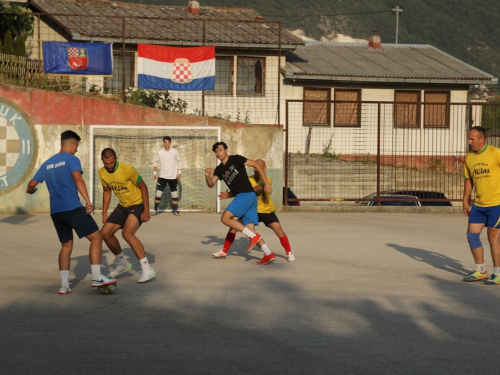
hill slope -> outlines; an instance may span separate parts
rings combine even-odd
[[[402,6],[403,10],[399,18],[399,30],[398,43],[403,44],[430,44],[453,56],[497,77],[500,76],[500,25],[500,7],[497,0],[477,0],[473,2],[464,0],[401,0],[396,2],[392,0],[357,0],[353,1],[339,0],[226,0],[199,0],[201,6],[232,7],[244,7],[254,9],[268,19],[281,21],[286,29],[303,29],[307,36],[318,39],[338,33],[356,38],[368,39],[372,28],[379,28],[383,43],[394,43],[396,31],[396,16],[391,13],[392,4]],[[138,2],[157,5],[187,5],[188,0],[133,0]]]

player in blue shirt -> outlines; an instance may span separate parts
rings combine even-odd
[[[80,161],[75,155],[79,146],[80,136],[71,130],[67,130],[61,134],[61,151],[44,162],[28,185],[26,192],[33,195],[37,190],[36,186],[40,183],[46,182],[50,197],[50,214],[62,246],[59,256],[59,266],[61,281],[61,286],[58,294],[68,294],[72,292],[69,282],[69,274],[71,255],[73,247],[73,229],[77,234],[79,238],[86,237],[90,242],[89,256],[91,264],[91,270],[92,274],[91,287],[98,287],[116,283],[115,279],[109,278],[101,274],[102,236],[96,223],[90,214],[93,210],[93,206],[90,201],[85,183],[82,176],[83,172]],[[82,207],[78,193],[85,199],[86,207]]]

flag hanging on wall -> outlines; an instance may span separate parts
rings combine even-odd
[[[149,89],[183,91],[215,90],[215,47],[192,47],[188,48],[168,47],[143,44],[138,44],[138,87],[144,89]]]
[[[69,42],[42,42],[44,73],[51,74],[76,75],[92,75],[111,76],[113,72],[112,43],[91,43]]]

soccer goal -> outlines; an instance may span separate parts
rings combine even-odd
[[[99,177],[99,169],[103,166],[101,160],[101,150],[109,147],[115,150],[119,161],[132,165],[143,178],[148,187],[149,193],[150,206],[152,209],[156,188],[156,181],[153,177],[153,166],[156,152],[163,147],[163,136],[170,136],[172,140],[171,146],[179,151],[182,161],[182,173],[179,185],[179,211],[202,211],[219,212],[219,201],[217,197],[220,188],[211,189],[206,186],[204,171],[208,167],[214,168],[217,162],[212,151],[212,145],[220,140],[221,132],[220,127],[210,127],[204,123],[197,126],[109,126],[95,125],[90,127],[90,138],[91,142],[90,163],[92,170],[90,181],[91,190],[90,194],[96,211],[102,211],[102,187]],[[168,186],[164,191],[159,210],[169,210],[172,202]],[[110,211],[119,203],[117,199],[113,193],[110,205]]]

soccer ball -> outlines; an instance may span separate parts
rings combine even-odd
[[[101,293],[104,294],[110,294],[114,292],[116,288],[116,284],[112,284],[108,285],[102,286],[98,288]]]

